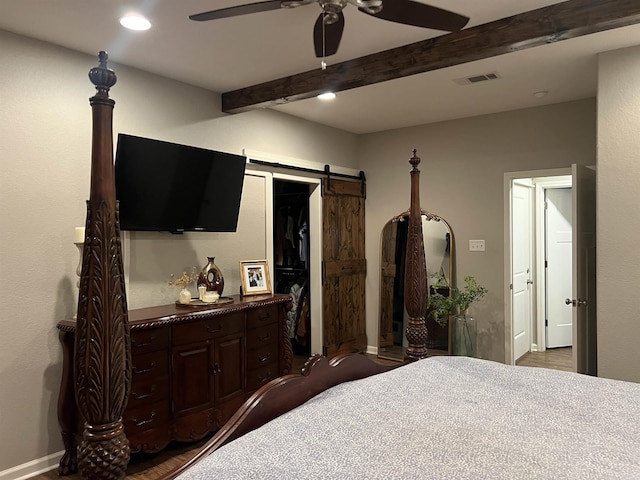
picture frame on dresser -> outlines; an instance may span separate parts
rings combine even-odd
[[[268,264],[267,260],[253,260],[249,261],[240,261],[239,263],[242,288],[242,295],[244,296],[248,295],[271,294],[272,292],[271,283]]]

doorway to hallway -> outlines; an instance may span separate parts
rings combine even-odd
[[[524,172],[521,177],[514,173],[508,184],[509,212],[509,240],[508,285],[510,305],[508,316],[510,329],[511,363],[515,363],[532,352],[541,353],[552,347],[569,347],[573,346],[572,329],[572,312],[564,300],[572,297],[572,178],[568,169],[559,171]]]

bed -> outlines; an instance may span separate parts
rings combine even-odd
[[[640,406],[638,385],[541,368],[508,366],[494,362],[463,357],[436,356],[356,381],[340,384],[316,396],[301,406],[219,448],[196,463],[177,478],[182,480],[227,479],[385,479],[402,478],[425,479],[561,479],[640,478]]]
[[[427,357],[425,315],[428,295],[420,216],[418,158],[415,151],[410,160],[411,189],[405,283],[405,299],[408,316],[406,362],[397,368],[379,365],[358,354],[343,355],[330,359],[314,355],[299,374],[279,377],[258,390],[191,459],[164,478],[196,479],[245,478],[276,479],[412,478],[503,479],[526,478],[640,478],[640,384],[591,377],[565,372],[512,366],[466,357]],[[78,467],[84,478],[124,479],[130,452],[121,419],[130,388],[130,333],[128,327],[117,209],[113,180],[112,113],[114,102],[107,96],[116,76],[107,66],[107,54],[100,52],[100,64],[89,73],[98,93],[92,98],[93,126],[91,186],[77,315],[74,378],[78,406],[86,421],[78,456]]]

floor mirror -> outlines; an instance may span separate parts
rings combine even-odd
[[[403,361],[407,344],[405,333],[407,318],[404,299],[404,272],[407,242],[408,212],[404,212],[388,221],[382,229],[380,245],[380,274],[378,358]],[[453,232],[447,221],[437,215],[422,210],[422,224],[427,274],[428,290],[430,295],[436,292],[446,296],[450,294],[450,290],[455,284],[455,252]],[[427,309],[426,321],[427,329],[427,347],[430,355],[445,355],[451,353],[451,337],[449,323],[443,327],[437,323]]]

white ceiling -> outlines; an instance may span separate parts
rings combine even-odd
[[[205,22],[195,22],[188,19],[190,14],[252,2],[237,0],[3,0],[0,9],[0,28],[94,55],[101,50],[108,50],[110,61],[132,66],[221,93],[321,67],[314,55],[312,39],[313,24],[321,9],[315,3],[292,9],[285,9]],[[368,133],[427,123],[596,96],[596,53],[640,44],[640,29],[638,25],[564,41],[492,58],[339,93],[336,99],[330,102],[311,99],[273,107],[283,112],[356,133]],[[365,15],[349,4],[344,10],[345,30],[338,53],[326,60],[332,64],[440,35],[445,33],[388,22]],[[560,2],[549,0],[420,0],[470,17],[469,27]],[[147,32],[130,32],[119,26],[118,17],[128,11],[141,12],[149,18],[153,26]],[[495,81],[460,86],[453,79],[497,71],[501,78]],[[540,100],[532,95],[538,91],[549,91],[548,95]]]

